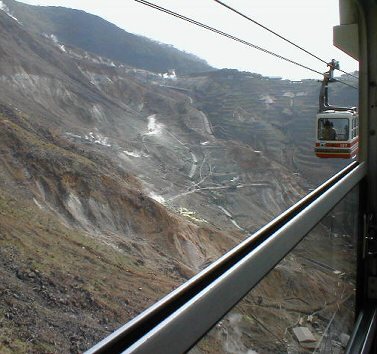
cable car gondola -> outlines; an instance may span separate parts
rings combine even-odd
[[[349,108],[332,106],[328,104],[328,83],[336,81],[333,77],[333,71],[339,68],[338,62],[334,60],[327,65],[331,68],[324,74],[319,99],[319,110],[316,119],[316,132],[315,153],[317,157],[324,158],[336,158],[351,159],[356,157],[358,153],[359,141],[358,126],[359,126],[357,109],[354,107]]]

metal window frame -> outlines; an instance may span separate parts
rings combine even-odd
[[[354,162],[267,225],[187,282],[87,351],[86,354],[111,353],[136,353],[171,354],[182,353],[188,350],[198,341],[265,276],[297,245],[344,196],[366,176],[366,164]]]
[[[368,306],[361,311],[355,323],[354,329],[344,354],[367,354],[371,352],[372,347],[375,340],[375,335],[377,324],[377,310],[376,306]]]

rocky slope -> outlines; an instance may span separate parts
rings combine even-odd
[[[0,290],[2,301],[0,311],[2,315],[1,352],[29,352],[27,342],[31,343],[32,352],[49,352],[54,348],[59,348],[64,352],[81,351],[103,336],[105,330],[114,329],[192,275],[201,263],[221,254],[231,243],[229,239],[216,230],[203,226],[198,226],[170,213],[158,203],[144,195],[139,182],[99,154],[88,155],[42,127],[30,124],[27,117],[3,107],[0,117],[1,131],[1,174],[0,231],[2,284]],[[215,236],[217,243],[210,242]]]
[[[206,113],[214,129],[215,135],[225,140],[241,141],[259,151],[272,160],[286,166],[295,173],[300,173],[312,186],[317,185],[349,162],[342,160],[329,160],[325,161],[316,157],[313,152],[315,129],[315,118],[318,108],[318,98],[320,83],[315,80],[305,80],[296,82],[267,78],[251,73],[227,69],[214,72],[194,74],[179,80],[177,84],[191,89],[199,109]],[[357,106],[357,91],[340,83],[332,83],[329,90],[330,101],[340,106]],[[348,82],[349,78],[345,77],[341,79]]]
[[[161,103],[168,112],[177,99],[173,94],[170,98],[129,78],[124,85],[119,78],[119,85],[126,86],[139,98],[147,97],[145,112],[135,111],[132,105],[110,96],[99,89],[90,74],[101,80],[103,70],[108,76],[114,75],[114,67],[89,61],[85,67],[80,56],[73,58],[44,38],[29,33],[13,19],[0,12],[1,40],[1,208],[1,272],[3,281],[1,285],[1,352],[24,352],[47,353],[58,349],[64,352],[80,352],[129,319],[196,272],[202,265],[219,256],[236,241],[238,234],[224,236],[219,230],[200,222],[194,223],[182,215],[172,213],[152,198],[142,179],[133,177],[134,167],[125,151],[143,147],[141,132],[147,133],[149,110]]]
[[[87,52],[85,48],[74,48],[32,31],[4,12],[0,10],[0,162],[0,249],[2,253],[0,271],[4,281],[0,286],[0,352],[57,352],[81,352],[220,256],[235,244],[303,196],[309,188],[341,165],[328,166],[327,172],[311,182],[304,178],[305,171],[317,171],[318,162],[312,156],[309,137],[314,129],[308,127],[316,107],[310,101],[316,90],[316,83],[269,80],[254,74],[224,71],[174,78],[166,77]]]

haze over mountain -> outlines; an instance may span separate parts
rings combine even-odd
[[[207,71],[212,69],[205,61],[191,54],[180,51],[171,46],[156,42],[144,37],[129,33],[101,18],[82,11],[58,7],[52,7],[32,6],[11,0],[3,0],[3,4],[7,7],[10,13],[21,22],[26,29],[33,32],[47,34],[55,39],[64,43],[128,65],[134,66],[155,72],[165,72],[174,67],[179,74]]]
[[[141,37],[129,34],[99,18],[80,11],[58,8],[35,7],[9,0],[3,1],[0,13],[0,249],[1,255],[0,270],[3,281],[0,285],[2,329],[0,336],[0,352],[37,352],[81,352],[212,262],[249,234],[297,201],[311,189],[346,163],[341,161],[323,163],[313,156],[313,120],[317,107],[318,83],[312,80],[297,82],[269,79],[256,74],[223,69],[215,71],[199,59]],[[332,98],[342,105],[356,105],[356,96],[349,88],[335,84]],[[286,276],[289,268],[279,270]],[[339,281],[330,277],[328,283]],[[314,301],[307,307],[319,305]]]

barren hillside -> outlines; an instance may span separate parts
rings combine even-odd
[[[41,34],[16,20],[10,11],[16,11],[17,3],[8,1],[9,8],[0,10],[0,248],[0,271],[3,281],[0,285],[0,351],[6,353],[82,352],[223,254],[241,240],[300,199],[307,191],[346,162],[328,164],[317,174],[320,162],[312,156],[311,136],[317,84],[311,81],[299,83],[268,79],[255,74],[223,70],[186,76],[162,75],[103,56],[60,42],[49,33]],[[295,272],[299,274],[305,260],[289,260],[257,290],[271,309],[277,306],[269,296]],[[313,283],[337,282],[333,276],[313,274]],[[312,312],[320,305],[314,303],[295,311]],[[24,14],[30,21],[37,15],[24,6]],[[293,316],[289,309],[284,314],[288,320]],[[321,231],[314,236],[321,240]]]

